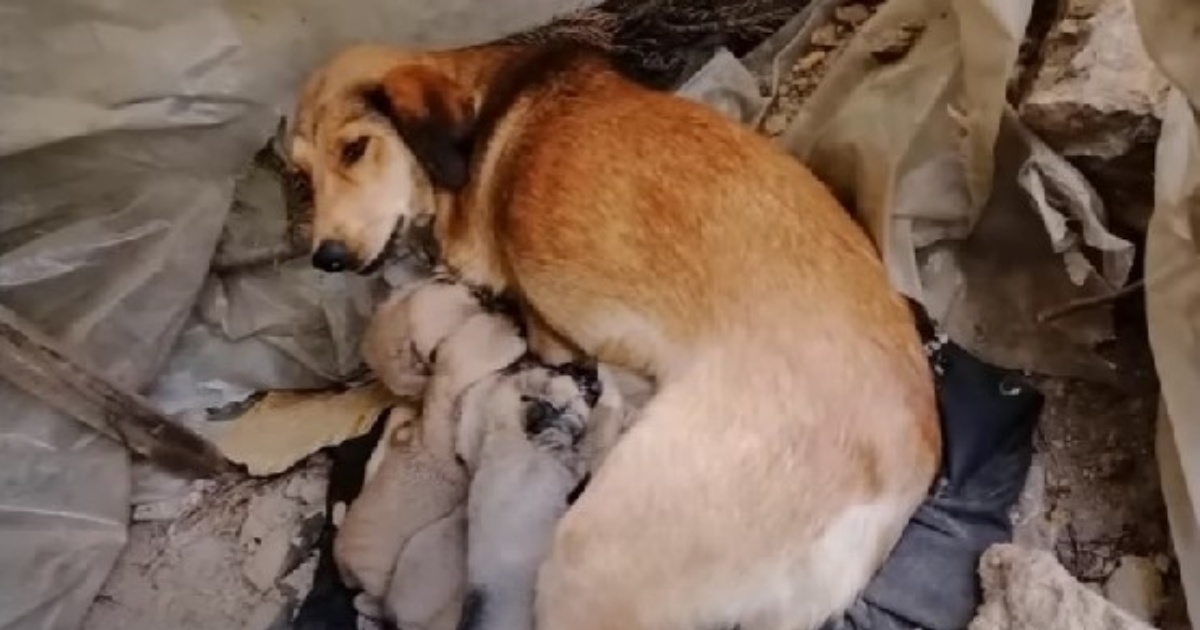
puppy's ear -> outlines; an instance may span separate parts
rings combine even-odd
[[[472,155],[475,112],[469,95],[449,77],[435,69],[420,65],[402,65],[390,71],[379,84],[369,86],[363,94],[368,106],[387,118],[428,174],[435,187],[456,191],[465,186],[469,177],[469,163]]]

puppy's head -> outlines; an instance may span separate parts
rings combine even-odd
[[[511,378],[521,402],[524,432],[535,442],[550,441],[563,441],[562,445],[574,448],[582,437],[592,411],[598,400],[602,387],[595,366],[584,363],[571,363],[564,366],[535,365],[516,368]]]
[[[396,292],[379,304],[364,333],[361,344],[361,353],[365,362],[382,382],[396,395],[409,398],[422,396],[438,357],[438,348],[468,321],[484,311],[467,286],[433,280],[408,292]]]
[[[363,46],[345,51],[309,78],[298,104],[290,148],[291,163],[309,181],[314,203],[312,254],[314,267],[330,272],[370,272],[386,259],[392,248],[405,242],[413,229],[432,221],[437,193],[461,189],[467,182],[474,114],[473,97],[444,72],[424,62],[422,57],[385,48]]]

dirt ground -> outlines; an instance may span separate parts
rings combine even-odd
[[[1164,583],[1158,625],[1165,630],[1190,630],[1161,494],[1154,442],[1159,387],[1146,338],[1141,299],[1131,299],[1117,308],[1118,337],[1110,351],[1120,374],[1120,385],[1115,386],[1068,379],[1036,377],[1035,382],[1046,397],[1046,405],[1037,434],[1035,462],[1019,512],[1018,542],[1054,551],[1066,568],[1081,581],[1099,586],[1109,580],[1123,556],[1149,559]]]

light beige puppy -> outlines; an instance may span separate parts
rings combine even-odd
[[[391,391],[402,398],[419,399],[423,396],[432,372],[431,357],[439,344],[462,325],[466,319],[484,311],[478,301],[464,285],[446,282],[441,276],[435,276],[415,287],[394,291],[377,305],[365,331],[360,347],[365,363]]]
[[[516,327],[505,316],[487,312],[466,287],[435,280],[381,302],[364,338],[363,357],[384,383],[401,397],[420,398],[419,413],[401,406],[392,412],[383,437],[368,460],[363,490],[349,509],[335,541],[334,552],[347,584],[358,586],[383,609],[389,619],[413,629],[441,628],[457,619],[465,568],[465,507],[468,477],[454,455],[457,400],[469,386],[516,361],[527,349]]]
[[[439,457],[424,446],[421,422],[415,410],[396,407],[379,445],[376,469],[349,508],[334,541],[334,556],[346,585],[361,588],[365,596],[392,621],[403,621],[406,628],[430,630],[444,610],[457,611],[462,593],[465,569],[463,551],[466,523],[462,520],[468,480],[465,472],[452,457]],[[422,581],[417,585],[423,597],[411,597],[415,586],[397,587],[396,576],[408,575],[414,566],[424,567]]]

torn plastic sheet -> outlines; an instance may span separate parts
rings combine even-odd
[[[923,303],[957,341],[986,360],[1011,368],[1094,378],[1111,378],[1111,368],[1093,352],[1094,344],[1113,335],[1106,312],[1077,314],[1050,325],[1038,322],[1038,313],[1080,297],[1108,293],[1126,283],[1134,247],[1108,232],[1103,204],[1073,167],[1055,156],[1009,114],[1005,93],[1033,3],[1026,1],[893,0],[881,6],[829,68],[828,73],[779,140],[784,146],[807,163],[855,208],[883,252],[895,286]],[[797,51],[776,41],[776,50]]]
[[[123,385],[144,391],[165,365],[168,369],[151,394],[172,411],[237,397],[254,387],[308,387],[344,376],[350,367],[360,292],[345,279],[327,281],[296,267],[253,271],[233,277],[206,277],[242,171],[291,105],[299,82],[310,67],[339,47],[364,38],[429,46],[457,45],[492,38],[549,20],[554,14],[583,5],[582,0],[442,0],[436,3],[401,3],[372,0],[272,2],[75,0],[53,3],[19,0],[6,6],[0,25],[0,191],[0,300],[78,351],[89,363]],[[32,630],[77,628],[125,540],[130,494],[130,465],[122,448],[5,386],[0,394],[0,457],[5,461],[0,484],[0,560],[0,628]]]

